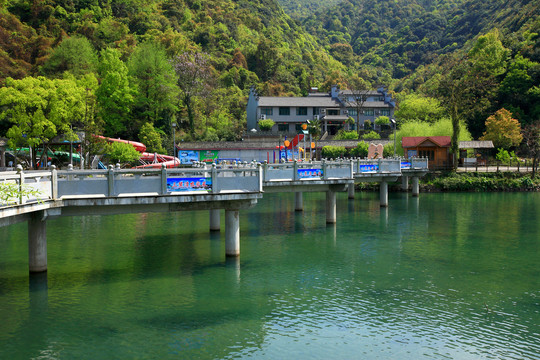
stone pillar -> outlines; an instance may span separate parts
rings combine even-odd
[[[28,223],[28,246],[29,272],[33,273],[36,272],[42,272],[47,271],[47,250],[46,227],[46,222],[43,211],[32,213]]]
[[[408,176],[402,175],[402,182],[401,186],[402,190],[407,191],[408,191]]]
[[[355,197],[355,192],[354,183],[350,183],[349,185],[348,183],[348,199],[354,199]]]
[[[328,190],[326,193],[326,223],[331,224],[336,223],[336,192],[334,191]]]
[[[226,209],[225,212],[225,224],[226,228],[225,239],[225,246],[226,256],[231,256],[235,257],[240,255],[240,237],[239,210],[230,210]]]
[[[382,181],[380,184],[380,206],[383,207],[387,207],[388,205],[388,184],[386,181]]]
[[[414,176],[413,178],[412,176],[412,196],[414,197],[418,197],[419,195],[419,178],[418,176]]]
[[[295,192],[295,211],[303,211],[303,193],[301,192]]]
[[[220,209],[211,209],[210,212],[210,231],[220,231]]]

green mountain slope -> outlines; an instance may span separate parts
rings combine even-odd
[[[419,66],[430,64],[440,55],[450,53],[460,49],[470,40],[495,28],[499,28],[504,35],[528,30],[537,32],[540,9],[540,3],[528,0],[495,1],[459,0],[434,1],[406,0],[387,1],[377,0],[346,0],[330,9],[324,9],[306,17],[303,22],[308,31],[316,36],[332,51],[339,44],[345,44],[350,47],[353,54],[359,57],[362,65],[384,68],[395,78],[401,78],[409,74]],[[343,55],[338,51],[333,51],[337,58],[343,60]]]

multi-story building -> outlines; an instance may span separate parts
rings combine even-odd
[[[373,125],[378,117],[385,116],[392,118],[394,114],[395,102],[383,87],[375,91],[371,90],[361,91],[341,90],[336,86],[332,86],[330,93],[320,93],[312,90],[307,97],[269,97],[259,96],[253,88],[250,92],[247,107],[247,130],[259,130],[258,121],[262,119],[272,119],[275,123],[272,132],[291,133],[298,133],[302,125],[308,120],[320,120],[323,133],[327,132],[332,135],[345,126],[346,120],[351,116],[355,121],[355,125],[350,125],[350,129],[362,128],[367,119]]]

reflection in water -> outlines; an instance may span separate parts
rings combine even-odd
[[[294,212],[294,194],[266,194],[255,208],[241,212],[241,258],[225,258],[223,232],[208,232],[208,212],[186,212],[171,214],[139,214],[103,217],[62,218],[48,222],[49,273],[27,276],[26,224],[11,226],[0,238],[0,358],[154,358],[213,359],[230,358],[277,359],[288,358],[439,359],[448,358],[471,359],[483,358],[534,359],[540,351],[540,287],[538,282],[540,194],[421,194],[419,199],[406,194],[391,194],[388,208],[380,208],[378,193],[356,193],[356,199],[348,201],[346,192],[337,195],[337,224],[325,224],[325,194],[305,193],[303,212]]]

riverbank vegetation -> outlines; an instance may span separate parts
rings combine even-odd
[[[531,173],[507,172],[502,172],[489,173],[477,172],[457,173],[453,172],[432,172],[421,178],[419,183],[421,192],[487,192],[540,191],[540,176],[533,177]],[[359,191],[379,191],[379,185],[375,183],[357,183],[354,188]],[[400,182],[389,184],[390,191],[402,191]]]

